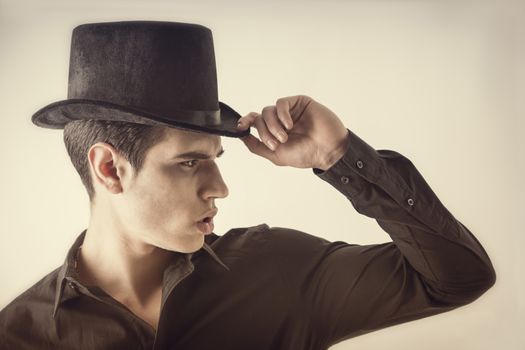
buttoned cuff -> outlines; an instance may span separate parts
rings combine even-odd
[[[320,178],[329,183],[348,198],[358,212],[373,218],[382,218],[392,220],[400,220],[403,216],[402,212],[407,213],[439,231],[455,220],[452,214],[444,207],[430,187],[409,159],[394,150],[376,150],[348,128],[349,140],[347,148],[343,156],[333,165],[325,171],[317,168],[312,168],[313,173]]]
[[[336,188],[347,197],[351,197],[355,195],[365,188],[369,183],[368,179],[373,180],[382,166],[380,157],[375,149],[347,128],[349,140],[345,153],[338,161],[325,171],[316,167],[312,169],[313,173]]]

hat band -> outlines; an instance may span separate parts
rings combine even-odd
[[[62,123],[73,120],[80,119],[95,119],[118,120],[143,123],[148,124],[148,119],[150,119],[170,125],[174,122],[185,124],[209,125],[207,126],[221,125],[221,110],[188,110],[170,109],[169,116],[164,115],[134,107],[129,107],[105,101],[84,99],[69,99],[50,104],[40,110],[33,116],[34,120],[38,119],[37,125],[41,124],[43,125],[50,124],[51,119],[57,122],[64,117],[66,118]],[[121,111],[114,116],[103,111],[103,108],[110,110]],[[123,111],[126,116],[121,119],[119,116]],[[63,106],[59,110],[54,108],[59,106]]]
[[[176,121],[184,123],[206,125],[221,125],[221,113],[220,109],[216,110],[187,110],[170,108],[169,115],[166,113],[161,113],[145,110],[139,107],[132,106],[130,107],[101,100],[79,99],[68,99],[68,104],[77,107],[86,108],[90,105],[94,107],[99,106],[125,111],[131,113],[146,116],[161,121],[169,122]],[[179,115],[181,117],[175,117]]]

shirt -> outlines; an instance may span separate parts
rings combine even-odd
[[[186,350],[227,349],[325,349],[341,341],[379,329],[445,312],[473,302],[496,282],[496,274],[487,253],[472,233],[446,209],[410,160],[401,154],[391,150],[376,150],[348,128],[349,143],[344,155],[326,171],[311,167],[313,173],[345,196],[357,212],[374,219],[393,240],[389,242],[364,245],[333,241],[291,228],[271,227],[265,223],[255,226],[234,228],[220,236],[214,233],[205,237],[205,246],[194,253],[174,253],[173,262],[164,270],[161,309],[157,331],[98,287],[84,286],[77,281],[73,265],[76,250],[82,243],[86,229],[82,232],[70,249],[64,263],[13,300],[0,313],[0,349],[182,349]]]

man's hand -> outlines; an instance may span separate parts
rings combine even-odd
[[[250,151],[269,160],[276,165],[283,166],[290,166],[300,168],[318,168],[326,171],[342,157],[348,144],[348,131],[341,121],[331,110],[305,95],[278,98],[275,106],[267,106],[263,108],[262,113],[251,112],[240,119],[238,129],[243,130],[255,125],[261,141],[251,134],[241,139]]]

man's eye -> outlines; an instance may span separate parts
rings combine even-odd
[[[190,163],[192,162],[196,162],[199,160],[191,160],[187,161],[180,163],[187,167],[191,168],[195,166],[196,163]],[[192,164],[194,165],[189,165]]]

